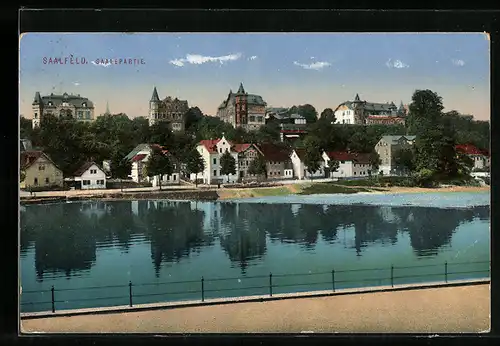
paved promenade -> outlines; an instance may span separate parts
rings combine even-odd
[[[381,292],[320,297],[193,307],[161,310],[33,319],[21,321],[21,331],[25,333],[193,333],[295,333],[305,332],[328,333],[382,333],[386,332],[423,333],[457,333],[464,332],[475,333],[488,331],[490,324],[490,284],[480,284],[476,285],[432,288],[401,291]]]

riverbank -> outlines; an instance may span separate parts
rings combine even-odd
[[[311,194],[350,194],[359,193],[382,194],[417,193],[442,192],[482,192],[491,191],[489,186],[480,187],[452,186],[436,188],[402,187],[378,187],[356,186],[347,186],[337,185],[333,183],[305,183],[303,184],[293,184],[276,187],[241,189],[222,189],[217,191],[220,200],[227,200],[245,198],[273,196],[280,196],[294,194],[310,195]]]
[[[374,292],[320,297],[215,305],[144,311],[42,318],[21,321],[21,332],[26,333],[274,333],[292,333],[311,332],[334,333],[454,333],[468,332],[476,333],[489,331],[490,325],[490,284],[485,284],[447,287],[437,287],[399,291]],[[464,299],[464,297],[474,297],[474,299]]]
[[[346,186],[328,182],[317,182],[292,184],[270,187],[234,188],[207,189],[187,187],[166,189],[162,191],[157,190],[135,191],[106,190],[92,191],[83,191],[79,190],[69,191],[58,191],[39,193],[32,196],[21,196],[20,201],[22,205],[31,204],[52,203],[66,201],[95,200],[126,200],[149,199],[196,200],[211,201],[273,196],[298,195],[325,194],[352,194],[359,193],[382,194],[409,193],[450,192],[483,192],[491,190],[489,186],[478,187],[450,186],[437,188],[395,187]]]

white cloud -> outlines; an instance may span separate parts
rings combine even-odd
[[[211,62],[218,62],[222,64],[229,61],[233,61],[237,60],[241,58],[241,52],[236,54],[231,54],[223,56],[216,57],[208,56],[204,56],[196,54],[190,54],[186,55],[186,58],[180,59],[175,59],[170,61],[170,63],[176,66],[181,67],[187,63],[192,64],[197,64],[197,65],[206,63]]]
[[[78,82],[73,82],[73,85],[78,86],[81,84]]]
[[[390,68],[395,68],[399,69],[404,68],[409,68],[409,65],[405,63],[400,60],[394,60],[390,59],[386,62],[386,66]]]
[[[312,70],[320,70],[331,65],[330,63],[326,62],[316,62],[309,64],[303,64],[299,63],[296,61],[294,61],[294,65],[300,66],[301,67],[305,69]]]
[[[111,63],[110,62],[104,63],[101,61],[95,62],[97,61],[92,61],[92,64],[98,66],[107,67],[111,65]]]
[[[452,62],[455,66],[464,66],[465,64],[465,62],[463,60],[459,59],[453,59]]]
[[[249,60],[253,60],[257,59],[257,56],[252,56],[248,58]]]

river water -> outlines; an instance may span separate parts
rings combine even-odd
[[[55,310],[129,304],[131,282],[133,304],[183,300],[200,300],[203,294],[205,299],[223,297],[279,293],[385,285],[396,284],[489,277],[490,241],[490,193],[474,193],[376,194],[285,196],[233,201],[204,202],[155,200],[127,201],[91,201],[21,206],[21,312],[51,310],[51,286],[54,286]]]

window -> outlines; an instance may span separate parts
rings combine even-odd
[[[90,185],[90,180],[83,180],[82,183],[82,185]]]
[[[250,122],[255,122],[255,116],[250,116],[250,118],[249,116],[250,120],[249,118]]]
[[[45,170],[45,166],[42,164],[40,165],[39,166],[39,170]]]
[[[249,162],[247,161],[245,161],[245,165],[248,166],[249,164]]]
[[[219,152],[222,153],[222,148],[219,148]],[[214,163],[215,165],[215,162]]]
[[[173,176],[173,180],[176,181],[177,179],[177,177],[175,173]]]
[[[215,176],[217,175],[217,171],[215,169],[213,172],[214,177]]]
[[[34,118],[37,119],[38,115],[37,113],[34,113]]]
[[[167,175],[167,181],[170,181],[170,175]]]
[[[104,185],[104,180],[98,180],[96,181],[97,185]]]
[[[87,107],[87,104],[85,103],[82,104],[83,107]]]
[[[216,158],[213,159],[213,164],[216,165]],[[222,152],[222,151],[221,150],[221,152]]]
[[[345,161],[341,161],[341,164],[345,164]]]
[[[47,176],[45,179],[45,183],[48,184],[49,184],[49,179]]]
[[[38,185],[38,178],[34,178],[34,184],[35,186]]]

